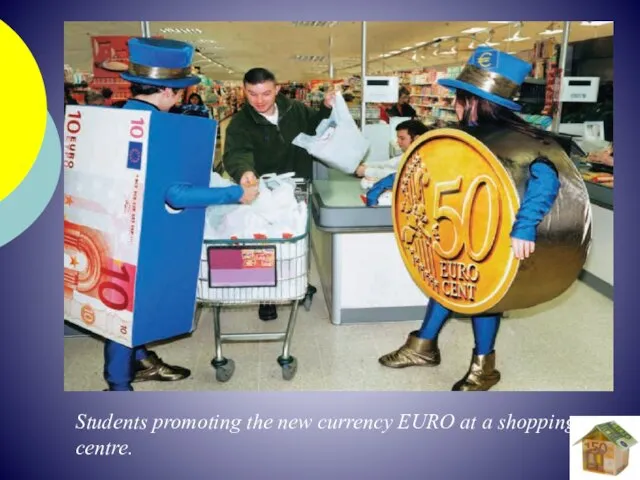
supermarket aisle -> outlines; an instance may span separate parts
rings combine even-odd
[[[153,348],[167,361],[192,368],[192,377],[180,382],[134,384],[137,391],[187,390],[194,391],[219,390],[318,390],[421,391],[448,390],[467,370],[474,338],[468,320],[452,319],[440,336],[442,364],[436,368],[387,369],[378,364],[377,358],[402,344],[408,332],[419,325],[419,320],[387,324],[336,326],[331,325],[320,287],[309,313],[300,308],[291,353],[299,359],[298,373],[292,381],[284,381],[276,361],[281,349],[281,343],[239,344],[224,345],[225,355],[236,362],[236,373],[227,383],[218,383],[209,363],[213,355],[212,313],[204,312],[197,329],[191,336]],[[505,391],[613,391],[613,302],[579,281],[565,295],[546,306],[522,312],[514,312],[503,322],[496,347],[498,367],[504,379],[493,389]],[[67,391],[98,391],[105,388],[102,379],[102,342],[88,337],[65,338],[65,365],[64,386]],[[223,331],[278,331],[285,328],[289,310],[281,307],[276,322],[262,322],[257,317],[257,308],[222,313]],[[310,283],[320,286],[314,265]]]

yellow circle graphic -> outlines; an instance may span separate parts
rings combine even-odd
[[[6,198],[25,178],[35,162],[41,147],[45,132],[47,116],[47,104],[44,83],[38,66],[29,49],[15,31],[0,19],[0,42],[2,46],[4,67],[0,78],[0,129],[2,133],[2,141],[0,145],[0,202]],[[15,103],[19,97],[19,104]]]

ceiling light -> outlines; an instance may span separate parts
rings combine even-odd
[[[161,34],[162,33],[177,34],[201,34],[204,32],[198,28],[182,28],[180,27],[176,28],[172,27],[169,27],[160,29]]]
[[[510,42],[520,42],[525,41],[530,39],[530,37],[520,37],[516,35],[513,36],[513,37],[505,39],[505,41]]]
[[[462,31],[461,33],[466,34],[473,34],[483,32],[487,30],[487,28],[483,27],[474,27]]]
[[[326,58],[325,56],[309,55],[297,55],[293,58],[297,61],[306,62],[323,62],[327,59]]]
[[[495,24],[502,24],[515,23],[512,21],[488,21],[488,23]]]
[[[332,27],[338,24],[338,22],[318,21],[296,21],[292,22],[295,26],[308,27]]]
[[[419,42],[414,45],[415,46],[417,47],[425,45],[430,42],[425,41],[423,42]]]
[[[611,23],[613,23],[613,21],[583,21],[582,23],[581,21],[581,26],[591,26],[595,27]]]
[[[550,30],[551,29],[547,29],[544,31],[539,33],[539,35],[554,35],[558,34],[563,33],[564,30],[560,29],[556,29]]]
[[[402,47],[401,50],[404,51],[412,49],[414,47],[408,46],[406,47]]]

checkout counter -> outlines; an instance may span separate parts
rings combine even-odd
[[[411,278],[402,260],[394,237],[390,207],[366,207],[361,199],[360,179],[317,166],[312,195],[313,223],[311,229],[312,248],[332,323],[336,325],[359,323],[419,320],[423,318],[428,300]],[[582,281],[609,298],[613,299],[613,188],[586,181],[587,189],[591,200],[593,217],[592,246],[581,277]],[[390,138],[382,135],[377,138]]]

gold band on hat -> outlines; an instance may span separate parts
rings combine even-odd
[[[188,77],[191,72],[191,66],[184,68],[174,68],[154,67],[133,63],[129,63],[128,73],[135,76],[158,80],[182,79]]]
[[[482,69],[473,65],[467,64],[457,78],[458,81],[464,82],[472,85],[488,93],[493,94],[506,99],[512,99],[518,91],[519,85],[516,83],[499,74]]]

